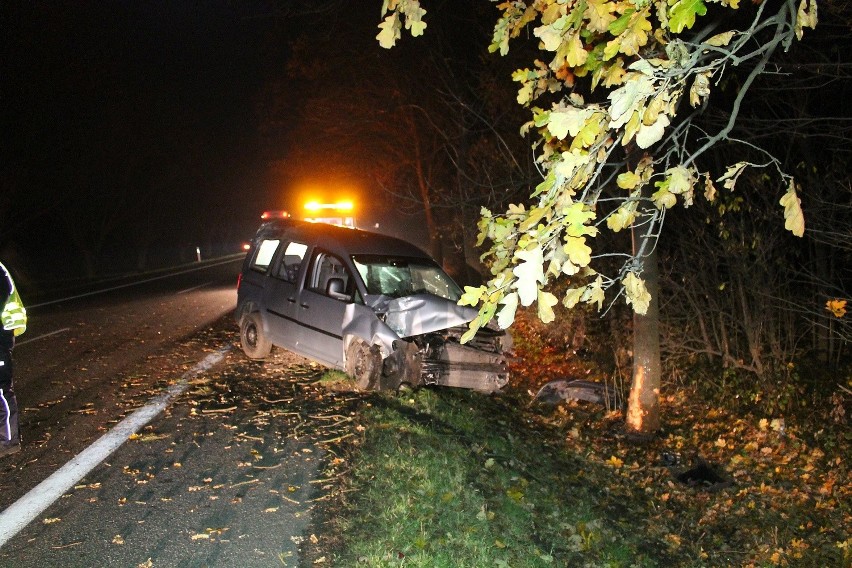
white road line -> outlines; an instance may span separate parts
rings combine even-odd
[[[178,295],[190,292],[203,287],[207,286],[213,282],[207,282],[202,284],[186,289],[176,292],[176,295]]]
[[[124,419],[112,429],[9,507],[0,514],[0,547],[16,534],[71,488],[87,474],[117,449],[133,434],[145,425],[164,409],[173,399],[183,393],[188,386],[189,380],[206,371],[221,361],[232,345],[210,354],[189,371],[184,374],[179,381],[154,398],[145,406],[138,409]]]
[[[16,341],[16,346],[20,346],[28,343],[48,337],[61,333],[66,332],[70,330],[70,328],[63,328],[51,332],[22,341]]]

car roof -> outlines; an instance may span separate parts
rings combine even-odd
[[[321,247],[329,251],[344,256],[366,254],[412,257],[432,260],[430,256],[414,245],[398,238],[362,230],[326,224],[301,221],[289,219],[277,219],[261,225],[256,234],[255,241],[260,239],[275,238],[294,240]]]

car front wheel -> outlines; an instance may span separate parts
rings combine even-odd
[[[256,312],[246,314],[242,319],[240,326],[240,336],[242,349],[249,358],[254,359],[263,359],[269,356],[271,351],[272,345],[263,333],[262,324],[260,314]]]
[[[360,339],[352,339],[346,351],[345,371],[349,375],[355,379],[357,385],[360,390],[379,390],[382,365],[382,358],[378,346],[372,346]]]

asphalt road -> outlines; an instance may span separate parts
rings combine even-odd
[[[15,350],[17,395],[22,411],[23,450],[0,461],[0,507],[4,510],[137,409],[176,383],[187,382],[185,390],[160,414],[0,548],[0,566],[298,566],[315,502],[323,498],[323,484],[316,479],[327,461],[322,441],[346,436],[352,417],[341,410],[354,395],[332,395],[313,385],[322,370],[281,350],[266,362],[250,362],[237,347],[237,327],[229,318],[234,307],[238,260],[200,270],[31,310],[31,324]],[[208,371],[185,378],[197,363],[213,352],[226,352],[223,362]]]

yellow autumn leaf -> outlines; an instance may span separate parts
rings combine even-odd
[[[778,203],[784,207],[785,229],[791,231],[795,236],[802,237],[804,233],[805,225],[804,217],[801,207],[801,202],[796,193],[795,182],[791,181],[788,190]]]
[[[566,308],[570,309],[577,305],[580,301],[586,290],[586,286],[578,288],[569,288],[566,293],[563,299],[563,304]]]
[[[550,323],[555,320],[555,314],[552,307],[557,304],[558,300],[552,293],[539,290],[537,302],[538,306],[538,315],[540,320],[545,324]]]
[[[709,175],[709,173],[705,173],[705,188],[704,195],[705,199],[709,202],[715,201],[717,191],[714,185],[712,180]]]
[[[587,266],[590,262],[592,249],[585,244],[585,237],[578,237],[566,236],[563,248],[564,253],[566,254],[572,263],[580,267]]]
[[[626,124],[622,141],[622,145],[625,146],[631,142],[641,126],[640,112],[637,110],[632,115]]]
[[[593,113],[586,121],[582,128],[573,139],[571,150],[582,148],[589,148],[600,138],[603,131],[603,120],[605,120],[605,115],[602,113]]]
[[[826,309],[834,315],[835,317],[840,318],[844,317],[846,313],[847,300],[835,299],[831,299],[826,302]]]
[[[558,53],[570,67],[579,67],[586,63],[588,56],[588,51],[586,51],[584,44],[578,33],[572,33],[561,45]]]
[[[645,149],[659,141],[663,136],[666,128],[670,123],[669,117],[661,113],[654,123],[650,125],[640,124],[639,128],[636,134],[636,143],[640,148]]]
[[[643,280],[638,277],[632,272],[628,272],[622,282],[625,291],[627,304],[632,305],[635,312],[641,315],[646,314],[651,301],[651,296],[646,288]]]
[[[551,134],[561,140],[565,139],[568,135],[572,136],[576,136],[584,126],[590,112],[585,109],[581,109],[571,106],[566,107],[556,107],[550,112],[547,123],[547,127]]]
[[[623,172],[617,176],[616,182],[619,188],[626,189],[632,189],[636,187],[642,179],[634,172]]]
[[[586,28],[601,33],[606,32],[609,25],[617,19],[613,13],[616,7],[616,3],[605,0],[587,0],[587,6],[583,16],[589,22]]]
[[[796,22],[795,31],[797,38],[801,40],[803,33],[805,27],[815,28],[818,20],[817,11],[817,4],[816,0],[801,0],[798,8]]]
[[[376,37],[381,47],[388,49],[392,48],[395,44],[396,40],[400,38],[400,34],[401,26],[398,13],[394,12],[386,17],[378,26],[381,30]]]
[[[706,45],[718,47],[727,46],[731,40],[737,32],[735,31],[729,31],[720,33],[713,36],[704,42]]]
[[[749,163],[742,161],[727,167],[726,172],[719,178],[715,181],[722,181],[724,182],[723,186],[727,189],[733,190],[740,175],[749,164]]]
[[[689,99],[691,107],[698,107],[710,94],[710,71],[706,71],[708,72],[697,74],[690,89]]]
[[[602,308],[602,306],[605,299],[605,294],[604,294],[602,277],[599,275],[595,281],[595,282],[588,286],[586,291],[583,295],[582,300],[588,304],[592,304],[597,303],[597,308],[599,312]]]
[[[498,303],[502,305],[502,306],[497,314],[497,320],[498,326],[502,329],[508,329],[514,321],[518,303],[518,296],[516,292],[512,292],[501,299]]]
[[[592,91],[599,83],[608,88],[623,84],[626,71],[623,66],[623,62],[620,58],[598,68],[595,72],[592,84]]]
[[[544,282],[545,278],[543,266],[543,253],[540,246],[536,246],[533,250],[528,251],[524,250],[518,252],[514,255],[522,262],[513,268],[512,271],[517,280],[513,286],[517,289],[521,305],[528,306],[536,299],[539,287],[538,284]]]
[[[615,456],[611,456],[607,461],[606,463],[607,463],[614,467],[619,468],[623,466],[623,460]]]
[[[641,47],[647,44],[648,40],[648,32],[654,28],[647,18],[649,8],[645,8],[634,13],[631,18],[626,30],[618,37],[621,39],[619,51],[624,54],[630,56],[638,54]]]
[[[674,206],[677,201],[676,196],[665,187],[662,187],[651,196],[652,199],[656,207],[661,210],[668,209]]]
[[[637,203],[634,201],[628,201],[623,204],[607,218],[607,227],[614,232],[618,232],[623,229],[630,227],[636,218],[636,213]]]

